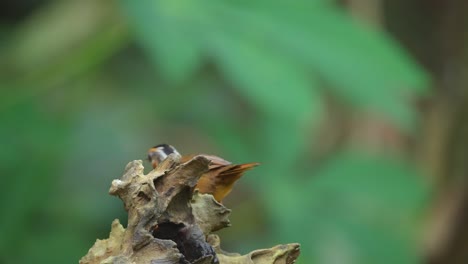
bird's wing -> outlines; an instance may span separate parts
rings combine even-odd
[[[246,163],[248,164],[232,165],[234,164],[229,165],[219,166],[204,173],[197,183],[197,187],[201,193],[207,193],[212,194],[217,201],[220,202],[230,193],[233,187],[235,182],[244,174],[244,172],[258,165],[258,163]]]
[[[236,181],[241,177],[242,177],[245,172],[259,165],[259,163],[245,163],[247,164],[232,165],[226,166],[220,170],[219,174],[217,178],[217,184],[220,184],[228,186],[232,184]]]

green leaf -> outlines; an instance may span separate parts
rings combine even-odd
[[[309,183],[298,186],[280,197],[290,196],[295,197],[286,199],[287,203],[276,202],[276,216],[283,219],[282,223],[284,230],[280,233],[287,234],[284,239],[302,236],[302,244],[312,250],[309,254],[315,257],[318,263],[330,263],[336,255],[326,253],[341,251],[347,257],[341,263],[415,263],[418,258],[416,251],[418,240],[417,236],[421,226],[418,221],[422,215],[422,210],[428,196],[429,190],[417,171],[409,164],[394,157],[376,157],[363,152],[353,151],[345,151],[336,156],[315,175],[309,178]],[[337,249],[337,244],[343,248]]]
[[[214,52],[216,52],[216,58],[227,78],[231,80],[243,95],[253,102],[253,105],[259,107],[261,112],[281,118],[297,120],[306,120],[316,113],[313,108],[317,100],[313,84],[312,79],[307,76],[305,71],[290,61],[285,56],[269,51],[267,47],[263,47],[260,45],[255,45],[254,41],[245,40],[220,33],[213,40]]]
[[[133,24],[139,40],[154,62],[158,65],[163,77],[167,80],[174,83],[179,83],[189,78],[199,66],[201,61],[200,56],[200,44],[198,41],[197,26],[189,20],[194,12],[197,12],[195,3],[191,3],[180,1],[168,2],[170,1],[160,1],[144,0],[142,1],[122,1],[123,4]]]
[[[317,73],[327,81],[335,93],[357,107],[384,113],[400,127],[411,129],[416,120],[410,103],[418,93],[424,92],[428,82],[426,74],[409,57],[404,51],[385,34],[365,28],[328,1],[300,1],[292,3],[285,1],[219,1],[205,0],[195,3],[184,0],[173,1],[141,2],[124,1],[134,20],[139,37],[167,77],[173,80],[181,80],[188,77],[198,65],[202,52],[215,60],[227,78],[254,104],[264,112],[301,119],[306,107],[319,100],[312,99],[309,91],[314,84],[310,77],[315,78]],[[295,106],[285,105],[285,101],[294,102]]]
[[[393,120],[401,127],[410,129],[415,120],[411,112],[410,100],[417,94],[423,92],[427,87],[428,79],[424,71],[415,64],[401,48],[396,45],[388,36],[368,29],[357,23],[334,7],[329,5],[312,4],[306,5],[286,5],[280,1],[270,4],[252,4],[248,6],[236,5],[218,5],[217,10],[228,24],[233,24],[246,35],[254,35],[269,47],[273,47],[299,65],[303,63],[320,74],[331,84],[331,88],[339,95],[358,107],[383,112]]]

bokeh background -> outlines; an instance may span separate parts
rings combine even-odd
[[[220,232],[224,249],[242,253],[287,242],[301,242],[303,251],[298,263],[340,264],[391,263],[468,263],[468,206],[467,183],[468,162],[467,45],[468,4],[463,1],[409,0],[300,0],[296,1],[168,0],[100,0],[3,0],[0,6],[0,263],[77,263],[98,238],[107,238],[113,218],[126,223],[126,214],[120,200],[107,194],[110,182],[119,177],[128,161],[145,158],[147,148],[160,143],[171,143],[183,153],[216,154],[234,162],[262,162],[261,166],[247,173],[224,203],[232,209],[232,227]]]

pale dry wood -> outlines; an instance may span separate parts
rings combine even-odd
[[[274,264],[286,264],[293,263],[299,255],[299,244],[280,245],[269,249],[256,250],[246,255],[232,254],[221,250],[219,237],[210,233],[231,225],[228,218],[231,211],[215,200],[212,195],[195,192],[195,187],[201,175],[209,169],[210,162],[206,157],[196,156],[184,163],[180,163],[180,157],[173,153],[156,168],[145,176],[141,160],[132,161],[128,164],[121,179],[113,181],[109,193],[118,197],[124,202],[124,206],[128,213],[128,224],[125,229],[118,220],[114,220],[109,238],[102,240],[97,240],[86,256],[80,260],[80,264],[117,263],[124,264],[137,263],[160,264],[190,263],[205,264],[212,263],[241,264],[245,263]]]

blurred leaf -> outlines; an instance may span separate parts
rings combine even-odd
[[[172,82],[177,83],[188,79],[198,67],[200,63],[200,49],[197,36],[192,29],[196,29],[189,26],[191,22],[190,19],[198,10],[194,8],[195,3],[188,2],[181,4],[177,1],[158,1],[146,0],[135,2],[137,1],[121,1],[135,26],[135,30],[142,45],[156,64],[158,65],[163,77]]]
[[[313,105],[318,101],[313,92],[314,87],[310,77],[308,77],[304,69],[293,63],[286,57],[279,53],[269,52],[268,47],[264,46],[254,39],[243,39],[239,37],[233,37],[219,31],[213,39],[216,57],[227,77],[237,84],[235,87],[241,91],[244,96],[251,100],[254,106],[258,107],[260,111],[280,119],[289,119],[295,122],[300,122],[311,118],[311,116],[318,113],[311,110]]]
[[[24,72],[28,72],[40,69],[51,62],[65,56],[85,42],[91,37],[102,31],[102,27],[108,27],[112,25],[111,21],[115,19],[115,8],[107,3],[98,1],[83,0],[75,1],[52,1],[30,17],[16,28],[15,34],[11,40],[10,58],[18,69]]]
[[[88,0],[84,1],[73,1],[52,3],[20,25],[16,33],[8,42],[5,68],[0,74],[4,74],[4,85],[8,87],[0,99],[0,109],[4,109],[34,97],[63,84],[92,69],[104,62],[123,46],[127,42],[128,36],[126,27],[115,13],[115,8],[103,2],[99,4]],[[86,13],[86,17],[75,15],[79,13]]]
[[[4,126],[0,133],[0,143],[3,147],[1,155],[2,161],[0,168],[2,175],[8,175],[4,180],[5,190],[0,193],[0,207],[3,212],[7,212],[8,216],[0,219],[0,252],[11,258],[15,258],[15,248],[19,247],[30,232],[30,228],[36,228],[36,226],[29,226],[30,217],[43,208],[48,201],[51,191],[56,187],[58,175],[62,162],[61,157],[67,139],[66,135],[67,124],[39,110],[39,106],[33,102],[29,102],[11,109],[0,116],[0,121]]]
[[[329,81],[337,94],[345,98],[358,107],[378,110],[386,114],[396,122],[400,127],[409,129],[414,122],[414,117],[411,113],[410,102],[417,93],[424,91],[428,84],[426,74],[393,42],[386,36],[365,28],[348,17],[335,7],[327,4],[312,4],[297,3],[292,5],[284,1],[276,1],[272,3],[265,3],[253,2],[249,4],[226,5],[218,4],[218,18],[243,30],[244,34],[251,34],[262,40],[264,46],[276,47],[279,52],[314,69]]]
[[[52,229],[42,230],[35,230],[30,236],[26,238],[22,245],[23,249],[29,253],[27,254],[21,254],[17,258],[14,263],[49,263],[47,264],[58,263],[56,264],[73,262],[76,263],[84,255],[85,255],[89,247],[82,238],[82,234],[77,234],[77,229],[73,229],[69,227],[56,226]],[[53,250],[59,248],[61,250]]]
[[[197,7],[186,1],[161,1],[157,6],[152,2],[133,4],[129,1],[125,1],[125,6],[130,12],[132,18],[140,23],[136,25],[136,29],[141,32],[139,36],[146,45],[148,51],[160,55],[153,57],[157,63],[163,65],[162,68],[174,69],[173,64],[183,67],[190,65],[193,52],[185,52],[189,50],[194,51],[198,45],[203,44],[202,48],[214,53],[214,57],[218,62],[228,78],[236,84],[235,88],[239,89],[256,106],[272,115],[278,115],[288,118],[292,117],[301,120],[310,115],[310,107],[316,99],[310,91],[313,87],[313,82],[306,70],[300,65],[291,60],[280,51],[270,49],[262,39],[257,39],[253,36],[245,37],[230,30],[236,21],[229,21],[219,20],[212,5],[218,5],[209,1],[199,2]],[[179,70],[168,70],[170,80],[174,76],[182,77],[186,74],[170,74]],[[286,103],[286,99],[296,102],[292,104]],[[215,24],[222,28],[214,28]],[[173,38],[176,33],[178,40]],[[155,22],[158,26],[152,26]]]
[[[429,193],[427,186],[420,177],[418,172],[408,164],[392,157],[376,157],[362,152],[348,151],[335,156],[316,176],[309,178],[309,183],[291,188],[275,199],[275,216],[281,219],[280,223],[283,227],[284,238],[300,237],[305,247],[311,250],[307,255],[316,257],[317,263],[331,263],[334,257],[326,252],[342,252],[352,255],[339,263],[414,263],[418,258],[416,246],[421,225],[418,221],[422,215],[423,204]],[[304,209],[308,212],[303,218],[296,218]],[[345,248],[339,250],[340,245]],[[337,238],[340,242],[332,240]]]
[[[377,110],[387,115],[399,126],[406,129],[411,129],[416,120],[409,105],[415,94],[424,91],[427,85],[427,76],[399,47],[386,36],[365,28],[346,15],[327,1],[302,1],[292,4],[288,1],[200,1],[195,5],[189,1],[160,1],[156,7],[153,2],[144,4],[138,3],[138,8],[131,8],[133,19],[141,17],[141,23],[136,25],[142,40],[147,43],[146,48],[151,52],[157,53],[160,57],[153,57],[162,68],[175,69],[180,70],[166,70],[169,76],[177,76],[182,79],[187,74],[171,74],[175,72],[188,72],[191,68],[193,55],[201,50],[214,57],[228,79],[233,81],[244,95],[264,110],[295,117],[304,106],[311,104],[310,95],[305,88],[311,89],[305,74],[309,75],[306,65],[321,75],[329,82],[336,93],[358,107]],[[295,106],[283,103],[286,99],[290,102],[295,102]],[[132,2],[126,1],[127,7]]]

